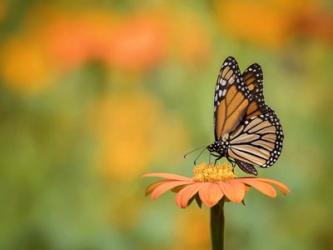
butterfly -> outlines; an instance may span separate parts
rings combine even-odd
[[[233,57],[227,57],[221,66],[217,80],[214,98],[214,128],[215,142],[207,146],[210,155],[216,157],[215,162],[225,156],[233,165],[237,165],[241,170],[249,174],[255,175],[259,174],[255,166],[266,168],[273,165],[280,156],[282,148],[284,136],[281,124],[276,114],[270,107],[265,104],[263,92],[263,73],[261,67],[256,63],[251,65],[241,74],[239,67],[236,61]]]

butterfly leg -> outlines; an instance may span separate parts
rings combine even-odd
[[[228,157],[226,157],[229,162],[231,163],[233,168],[237,165],[236,164],[235,161]]]
[[[234,160],[228,157],[226,157],[229,162],[231,163],[233,169],[233,173],[234,172],[236,164]]]
[[[216,157],[215,162],[214,160],[214,165],[216,165],[217,161],[223,157],[218,154],[215,154],[211,152],[210,151],[209,158],[209,165],[211,162],[211,156]]]
[[[218,160],[220,160],[223,157],[222,155],[218,155],[218,156],[216,156],[217,158],[215,159],[215,161],[214,161],[214,165],[216,165]],[[214,155],[215,156],[215,155]]]

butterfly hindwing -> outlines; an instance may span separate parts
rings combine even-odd
[[[260,65],[256,63],[255,63],[251,65],[242,73],[242,76],[247,87],[251,93],[251,94],[263,97],[263,73]]]
[[[247,110],[249,104],[253,99],[248,88],[246,87],[242,77],[241,78],[240,71],[238,65],[236,61],[233,57],[228,57],[223,63],[218,76],[216,86],[214,98],[214,124],[215,140],[219,140],[226,134],[235,129],[239,124],[243,118]]]
[[[243,120],[247,120],[253,117],[258,116],[266,112],[266,106],[264,101],[263,88],[263,73],[260,65],[256,63],[251,65],[243,72],[242,77],[244,81],[246,86],[253,97],[252,102],[248,106],[246,113]],[[253,165],[239,160],[235,160],[235,162],[239,167],[243,171],[248,174],[257,175],[258,173]]]
[[[284,139],[282,128],[278,119],[274,111],[267,106],[267,112],[258,116],[253,117],[247,120],[234,131],[230,136],[230,146],[228,150],[229,157],[253,165],[257,165],[261,167],[268,167],[274,164],[280,155],[282,149],[283,137]]]
[[[255,63],[251,65],[243,72],[242,77],[246,85],[250,92],[253,97],[253,101],[250,103],[246,113],[246,119],[250,118],[251,117],[259,115],[265,112],[266,104],[265,106],[263,91],[263,73],[260,65],[256,63]]]

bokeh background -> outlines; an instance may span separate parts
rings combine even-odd
[[[271,200],[255,192],[249,194],[246,206],[231,204],[226,205],[226,249],[292,249],[296,250],[333,249],[333,202],[332,193],[333,159],[332,149],[333,131],[332,100],[333,58],[333,3],[327,0],[207,1],[112,0],[76,1],[43,1],[9,0],[0,2],[0,249],[49,250],[129,249],[194,250],[209,249],[208,209],[192,206],[185,210],[176,208],[173,194],[168,194],[154,203],[144,197],[144,187],[150,182],[141,178],[142,174],[149,171],[173,172],[190,176],[194,155],[184,161],[183,154],[194,147],[210,143],[213,139],[213,92],[219,66],[228,55],[236,57],[242,70],[255,61],[263,66],[266,102],[278,113],[285,131],[285,142],[282,156],[273,168],[259,171],[261,176],[278,179],[288,184],[292,191],[289,196]]]

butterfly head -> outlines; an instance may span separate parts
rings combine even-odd
[[[208,151],[212,153],[215,152],[219,154],[221,156],[225,156],[229,145],[228,141],[222,140],[218,140],[213,143],[207,146]]]

